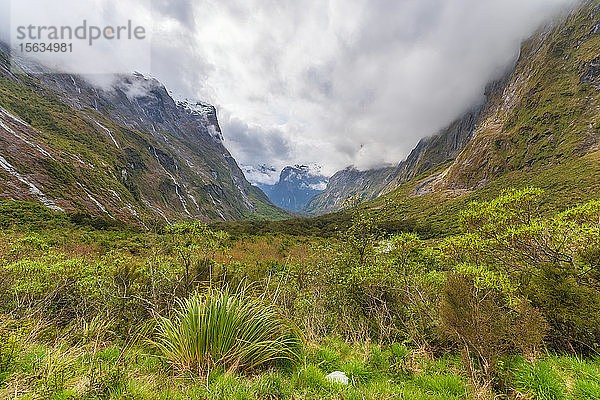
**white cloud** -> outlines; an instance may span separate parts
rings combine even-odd
[[[155,0],[152,68],[151,73],[181,97],[197,98],[217,105],[226,143],[240,164],[259,166],[265,164],[281,168],[286,165],[314,163],[322,165],[324,173],[330,174],[350,164],[363,168],[397,162],[404,158],[419,140],[442,128],[480,99],[486,84],[500,74],[518,55],[520,43],[563,7],[572,4],[571,0],[203,0]],[[83,3],[122,4],[105,0],[79,0]],[[44,12],[54,12],[54,3],[46,3]]]

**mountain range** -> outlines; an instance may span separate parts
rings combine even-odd
[[[488,199],[510,187],[539,186],[548,192],[547,209],[560,209],[598,196],[600,190],[600,1],[592,0],[542,28],[522,44],[519,60],[486,88],[484,99],[436,134],[419,142],[404,162],[363,172],[350,166],[328,179],[304,165],[285,167],[276,184],[252,186],[224,144],[215,107],[200,101],[176,101],[159,81],[139,74],[117,76],[109,87],[93,84],[78,76],[57,73],[19,60],[11,60],[7,47],[0,47],[0,200],[38,201],[55,210],[78,211],[139,224],[195,219],[202,221],[287,218],[295,215],[283,208],[314,216],[341,210],[348,196],[360,195],[371,210],[389,209],[397,221],[418,220],[434,232],[451,231],[447,216],[454,215],[470,201]],[[10,67],[13,61],[22,69],[18,74]]]
[[[223,143],[215,107],[202,102],[179,102],[174,100],[163,85],[154,79],[137,74],[117,76],[108,88],[92,84],[79,76],[55,73],[33,63],[10,59],[7,47],[2,47],[0,55],[0,199],[39,201],[56,210],[79,211],[138,224],[154,220],[166,222],[188,219],[206,221],[257,218],[279,218],[291,215],[272,204],[260,189],[250,184]],[[20,70],[15,72],[11,63],[15,63]]]
[[[303,210],[309,201],[324,190],[327,185],[328,179],[320,173],[319,168],[312,168],[306,165],[286,166],[281,172],[278,182],[272,185],[262,184],[258,185],[275,205],[285,209],[298,212]]]
[[[542,28],[522,45],[520,55],[514,66],[495,82],[488,84],[483,103],[475,106],[444,130],[419,142],[406,160],[396,165],[364,171],[349,167],[332,176],[326,189],[307,204],[304,211],[315,216],[340,210],[347,196],[357,195],[368,201],[375,200],[369,205],[376,209],[388,203],[399,214],[398,218],[417,217],[445,230],[443,213],[457,210],[467,202],[496,195],[505,188],[532,185],[544,188],[550,197],[548,207],[563,208],[589,198],[598,198],[600,186],[600,1],[586,1],[582,6]]]

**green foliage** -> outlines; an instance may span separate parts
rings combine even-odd
[[[531,395],[534,399],[545,400],[560,400],[567,399],[566,392],[566,386],[563,380],[554,370],[551,364],[543,361],[539,361],[532,365],[525,362],[515,373],[514,383],[517,390]]]
[[[38,230],[57,226],[58,227],[66,225],[68,221],[64,213],[56,212],[52,211],[46,207],[38,203],[10,201],[4,200],[0,202],[0,228],[3,229],[19,227],[26,229],[34,229]]]
[[[107,230],[111,229],[115,230],[120,229],[135,229],[134,227],[130,226],[123,222],[109,217],[104,215],[98,216],[93,216],[86,212],[75,212],[69,215],[69,220],[74,224],[81,227],[87,227],[92,228],[98,230]]]
[[[190,291],[192,284],[202,281],[211,282],[216,279],[223,279],[223,276],[216,275],[213,266],[212,260],[217,251],[226,252],[229,239],[228,234],[222,231],[214,231],[196,221],[189,223],[181,223],[172,225],[167,228],[167,232],[171,237],[175,251],[181,264],[185,270],[184,283],[186,293]]]
[[[309,365],[301,370],[298,375],[298,386],[302,388],[307,388],[318,391],[329,388],[332,385],[325,378],[326,374],[318,367],[313,365]]]
[[[220,291],[211,288],[205,295],[196,295],[182,302],[172,319],[162,317],[157,320],[157,338],[154,342],[168,361],[177,368],[202,373],[216,367],[239,370],[252,370],[265,364],[283,360],[298,362],[301,338],[297,330],[290,321],[281,316],[278,310],[261,299],[252,299],[243,293],[233,294],[227,289]]]
[[[21,327],[13,326],[5,321],[0,321],[0,385],[2,385],[6,378],[15,371],[17,364],[18,356],[22,349],[22,345],[21,340],[22,340],[24,331]]]
[[[541,314],[523,300],[517,307],[512,307],[503,294],[494,288],[480,288],[469,278],[456,274],[448,277],[444,290],[440,310],[442,327],[462,348],[463,363],[471,378],[473,386],[484,391],[490,391],[497,364],[501,356],[515,350],[519,350],[527,354],[534,354],[541,342],[547,330],[546,322]]]
[[[290,382],[285,379],[286,378],[279,373],[273,372],[268,372],[259,376],[253,381],[252,385],[257,399],[266,400],[280,400],[290,398],[293,392]]]
[[[551,218],[543,218],[538,207],[545,193],[533,187],[521,190],[506,191],[503,195],[492,201],[474,203],[460,216],[464,234],[446,239],[442,245],[442,251],[457,271],[472,277],[479,286],[492,287],[501,291],[515,304],[527,297],[543,314],[551,326],[550,339],[555,348],[569,348],[573,346],[588,352],[595,348],[600,336],[600,294],[597,290],[600,276],[597,266],[598,261],[600,205],[596,200],[567,210]]]
[[[415,379],[415,383],[427,393],[434,394],[439,394],[448,398],[461,398],[465,396],[466,392],[466,387],[461,377],[454,375],[423,375]]]
[[[573,393],[573,398],[576,400],[595,400],[600,399],[600,384],[596,381],[589,381],[579,380],[575,382],[575,387]]]
[[[86,398],[239,398],[372,399],[396,396],[418,399],[463,399],[468,386],[474,397],[487,381],[496,394],[512,394],[517,387],[515,371],[524,366],[506,361],[519,353],[533,359],[544,335],[544,317],[552,325],[545,343],[564,351],[594,348],[598,323],[598,235],[599,203],[590,202],[546,218],[539,208],[545,197],[538,189],[508,191],[495,201],[472,204],[462,215],[463,234],[430,242],[413,233],[384,234],[378,222],[386,213],[374,214],[364,207],[349,211],[349,223],[336,239],[308,239],[284,236],[234,238],[198,223],[177,224],[157,234],[143,234],[121,229],[96,230],[75,228],[71,221],[65,230],[5,231],[0,236],[0,307],[14,318],[42,317],[51,320],[34,340],[79,349],[89,355],[66,354],[62,347],[34,351],[14,334],[14,354],[7,345],[4,381],[14,385],[29,385],[35,394]],[[203,318],[238,329],[247,325],[218,315],[230,311],[239,316],[254,309],[279,321],[297,340],[286,314],[314,341],[323,341],[306,349],[303,366],[267,357],[263,363],[249,361],[181,337],[201,338],[191,333]],[[550,359],[551,368],[568,386],[564,395],[574,398],[593,398],[600,375],[592,363]],[[164,344],[144,350],[137,360],[121,355],[117,348],[130,349],[141,327],[159,312],[172,318],[158,318],[155,342]],[[219,291],[203,291],[212,282],[216,285],[249,281],[259,298],[230,294],[227,301]],[[552,391],[552,380],[537,379],[519,386],[529,397]],[[323,378],[334,370],[344,371],[350,378],[350,386],[332,385]],[[184,311],[195,300],[195,309],[210,308],[216,313]],[[183,300],[199,289],[204,295]],[[293,358],[300,360],[302,352],[297,346]],[[236,368],[248,376],[236,376]],[[26,375],[29,383],[17,383]]]

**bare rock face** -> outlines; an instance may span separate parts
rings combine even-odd
[[[600,85],[600,57],[598,57],[584,64],[584,72],[580,79],[580,85],[589,84]]]

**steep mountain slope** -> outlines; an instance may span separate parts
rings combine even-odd
[[[598,196],[597,153],[600,139],[600,0],[586,1],[575,11],[543,29],[523,44],[520,57],[509,75],[488,87],[485,105],[468,114],[434,137],[420,142],[407,159],[396,167],[367,171],[345,170],[332,177],[328,188],[309,203],[307,211],[317,214],[338,209],[348,194],[359,194],[368,199],[384,196],[373,205],[380,208],[386,198],[396,205],[399,211],[427,219],[444,220],[424,208],[429,206],[438,211],[446,204],[452,212],[457,211],[451,204],[463,204],[466,200],[495,195],[505,187],[533,184],[547,188],[551,199],[566,206],[574,200]],[[570,190],[573,198],[564,201]]]
[[[280,175],[279,181],[273,185],[258,185],[274,204],[287,210],[298,211],[302,210],[309,200],[324,190],[327,184],[327,178],[319,174],[319,171],[313,171],[309,166],[303,165],[298,165],[294,166],[289,166],[283,169]]]
[[[520,58],[513,74],[502,96],[477,130],[474,136],[453,163],[434,181],[426,185],[423,189],[432,191],[449,190],[471,190],[484,186],[498,177],[512,171],[537,172],[555,165],[568,164],[573,160],[599,150],[600,139],[600,1],[589,1],[583,8],[568,16],[562,24],[548,27],[523,45]]]
[[[401,162],[397,165],[372,170],[360,171],[351,166],[337,173],[330,179],[326,190],[312,199],[303,210],[310,214],[317,215],[339,210],[349,196],[359,195],[366,200],[371,200],[394,190],[401,184],[425,172],[433,169],[451,160],[472,136],[485,107],[478,106],[453,123],[447,128],[432,137],[421,140],[405,161]],[[489,98],[495,94],[494,90],[502,84],[490,85]]]
[[[387,211],[396,218],[417,220],[430,231],[445,234],[457,231],[455,216],[469,203],[493,198],[507,188],[540,187],[546,191],[542,208],[550,212],[560,211],[579,203],[600,198],[600,62],[600,0],[585,1],[577,10],[543,29],[523,44],[520,57],[500,96],[490,101],[473,136],[450,164],[442,165],[432,172],[403,183],[394,191],[373,201],[365,206],[375,210],[387,207]]]
[[[205,221],[260,217],[282,217],[288,214],[274,206],[259,189],[249,184],[233,158],[224,146],[214,107],[203,103],[191,104],[175,102],[159,82],[139,75],[121,76],[114,85],[106,89],[97,88],[77,76],[46,73],[41,75],[13,74],[9,67],[10,61],[5,51],[0,51],[0,199],[40,201],[50,207],[70,211],[79,210],[137,223],[157,219],[170,221],[193,218]],[[21,64],[26,72],[33,66]]]

